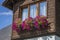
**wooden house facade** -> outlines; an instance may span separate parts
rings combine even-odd
[[[27,38],[40,37],[40,36],[46,36],[46,35],[58,35],[59,36],[60,35],[60,11],[59,12],[60,8],[59,7],[60,7],[60,0],[7,0],[3,3],[3,6],[4,6],[11,9],[11,10],[13,10],[13,21],[16,20],[16,18],[21,18],[23,21],[24,19],[22,19],[23,16],[23,12],[24,10],[26,11],[27,10],[26,14],[28,15],[28,17],[31,16],[31,13],[34,13],[35,12],[36,14],[36,16],[43,12],[41,12],[40,7],[41,7],[40,3],[44,3],[45,2],[44,6],[45,5],[45,12],[46,12],[46,15],[45,16],[47,17],[49,23],[50,23],[50,28],[48,29],[48,31],[44,30],[43,31],[26,32],[26,33],[22,33],[18,35],[17,32],[15,32],[14,30],[12,31],[12,39],[16,40],[16,39],[22,39],[22,38],[27,39]],[[31,12],[31,9],[33,9],[35,7],[31,8],[31,6],[33,6],[33,5],[37,7],[34,9],[35,11],[34,12]],[[25,9],[27,9],[25,10]],[[46,5],[45,5],[46,4]],[[42,6],[43,7],[43,6]],[[44,9],[44,8],[43,9]],[[43,10],[42,10],[43,11]],[[27,14],[28,13],[28,14]],[[25,16],[26,16],[26,15]]]

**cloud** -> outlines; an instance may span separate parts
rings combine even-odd
[[[11,11],[7,12],[0,12],[0,15],[13,15],[13,12]]]
[[[0,0],[0,5],[2,5],[2,3],[6,0]]]

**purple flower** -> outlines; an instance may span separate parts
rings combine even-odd
[[[22,26],[22,30],[24,30],[25,25],[25,21],[23,21],[21,25]]]
[[[17,30],[15,31],[20,32],[20,30],[18,28],[16,23],[14,22],[13,21],[12,30]]]
[[[28,30],[30,30],[30,26],[28,25],[27,24],[26,30],[30,31]]]
[[[13,22],[12,29],[12,30],[16,30],[17,26],[15,22]]]
[[[34,27],[37,28],[39,28],[39,25],[37,21],[34,22]]]
[[[32,17],[28,17],[28,18],[24,20],[26,21],[23,21],[21,25],[22,29],[22,30],[26,30],[25,29],[29,31],[33,26],[37,29],[39,30],[40,28],[40,24],[42,28],[46,28],[44,27],[48,26],[48,22],[46,17],[44,16],[40,17],[42,16],[37,16],[37,17],[33,19]],[[31,25],[32,25],[32,26],[31,27]]]
[[[24,29],[29,30],[30,30],[30,27],[24,20],[22,24],[21,27],[22,25],[22,30],[26,30]]]

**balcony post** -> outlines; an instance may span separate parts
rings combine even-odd
[[[40,6],[38,2],[36,5],[37,10],[36,8],[36,16],[38,16],[40,12]]]
[[[30,17],[30,5],[28,5],[28,17]]]

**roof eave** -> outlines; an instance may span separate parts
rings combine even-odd
[[[3,2],[2,6],[3,6],[10,9],[11,10],[13,10],[13,7],[10,5],[9,4],[10,2],[6,0],[6,1]]]

